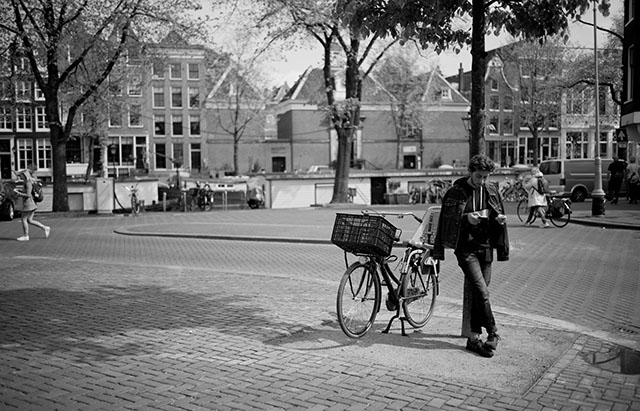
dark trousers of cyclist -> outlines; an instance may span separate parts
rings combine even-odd
[[[458,263],[464,274],[466,280],[470,286],[472,294],[470,321],[471,332],[475,334],[472,338],[479,337],[482,333],[482,327],[485,328],[488,334],[495,334],[497,330],[490,302],[488,288],[491,278],[492,249],[475,251],[463,251],[455,253]]]

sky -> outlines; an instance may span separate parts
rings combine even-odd
[[[310,42],[308,47],[290,50],[286,53],[285,58],[268,64],[267,74],[274,85],[283,85],[285,81],[290,87],[308,67],[322,67],[322,50],[317,42]],[[471,56],[469,50],[464,50],[457,54],[450,52],[446,52],[436,57],[438,59],[437,63],[445,77],[456,74],[461,63],[465,72],[471,69]],[[593,48],[593,27],[577,22],[571,25],[570,42],[580,47]],[[623,0],[613,0],[611,6],[611,13],[609,17],[603,17],[599,12],[596,18],[598,25],[607,28],[611,27],[611,16],[622,15],[623,11]],[[509,40],[507,36],[496,37],[487,35],[486,49],[490,50],[508,44]],[[592,8],[581,17],[585,21],[592,22],[594,18]],[[607,35],[598,30],[598,46],[603,45]]]

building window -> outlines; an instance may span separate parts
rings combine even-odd
[[[499,117],[497,116],[491,116],[490,119],[488,127],[487,125],[490,134],[497,134],[499,131]]]
[[[42,91],[39,86],[36,85],[35,88],[35,100],[40,101],[44,101],[45,99],[44,93]]]
[[[173,146],[173,159],[178,162],[183,163],[184,157],[184,147],[183,143],[174,143]],[[174,165],[175,168],[178,165]]]
[[[120,107],[111,106],[109,110],[109,127],[122,127],[122,114],[120,108]]]
[[[194,143],[190,144],[190,157],[191,163],[190,165],[192,169],[196,169],[200,170],[202,168],[201,155],[201,144],[199,143]]]
[[[16,127],[17,131],[32,131],[32,116],[31,107],[25,106],[16,106]]]
[[[17,158],[17,163],[18,169],[25,169],[29,164],[33,162],[33,139],[16,139]]]
[[[12,131],[13,129],[12,112],[10,107],[6,106],[2,107],[0,107],[0,130],[7,131]]]
[[[499,110],[500,108],[499,100],[499,96],[497,95],[490,95],[490,102],[489,106],[490,110]]]
[[[566,158],[570,159],[573,158],[577,159],[584,158],[588,158],[588,134],[585,132],[567,132],[567,143]]]
[[[156,169],[165,169],[167,168],[166,163],[167,165],[166,152],[166,145],[163,143],[157,143],[159,144],[155,144],[155,165]]]
[[[129,126],[132,127],[141,127],[143,126],[142,121],[142,117],[141,112],[142,108],[141,105],[137,104],[132,104],[129,108]]]
[[[498,90],[498,83],[497,79],[492,78],[490,81],[491,81],[491,90],[496,91]]]
[[[181,87],[171,87],[171,107],[176,108],[181,108],[182,106],[182,91]]]
[[[198,115],[190,115],[189,118],[190,131],[190,135],[195,136],[201,135],[200,134],[200,116]]]
[[[442,100],[451,100],[451,94],[449,89],[448,88],[446,89],[441,89],[440,92],[440,96]]]
[[[587,114],[589,109],[590,94],[588,90],[570,90],[567,94],[567,106],[566,108],[567,114]]]
[[[189,97],[189,108],[199,108],[199,90],[200,89],[196,88],[189,87],[188,91]]]
[[[128,94],[131,96],[141,96],[142,94],[142,81],[140,75],[135,75],[137,76],[133,76],[128,86]]]
[[[180,115],[173,115],[172,118],[172,135],[183,135],[183,117]]]
[[[196,63],[189,63],[188,66],[188,78],[191,80],[195,80],[199,79],[199,65]]]
[[[148,170],[147,147],[147,141],[145,136],[135,136],[135,168],[139,170]]]
[[[154,134],[160,136],[164,136],[166,133],[165,116],[163,115],[154,115]]]
[[[0,99],[5,100],[11,100],[12,94],[12,87],[11,82],[7,81],[0,81]]]
[[[49,139],[37,139],[37,164],[38,168],[43,169],[48,169],[52,168],[52,150],[51,143]]]
[[[80,137],[75,136],[67,140],[66,147],[66,155],[67,163],[81,163],[82,155],[82,146],[81,141],[82,141]]]
[[[123,94],[123,88],[121,82],[117,80],[113,80],[112,78],[109,78],[109,90],[112,94],[113,95],[118,96],[122,96]]]
[[[600,132],[600,143],[599,148],[600,152],[599,153],[601,158],[606,158],[611,157],[608,155],[607,148],[607,143],[608,137],[606,132],[602,132],[601,134]],[[615,149],[613,152],[615,153]]]
[[[513,96],[509,95],[504,95],[503,98],[503,109],[506,111],[512,111],[513,109]]]
[[[19,81],[17,82],[16,83],[16,100],[21,101],[30,101],[32,97],[31,92],[31,83],[26,81]]]
[[[173,63],[169,65],[170,71],[170,79],[180,79],[182,78],[181,69],[181,64],[179,63]]]
[[[503,135],[512,135],[514,131],[513,123],[513,119],[509,116],[504,116],[506,117],[503,117],[502,131]]]
[[[165,107],[164,94],[164,88],[162,87],[155,87],[154,85],[153,90],[153,107],[156,108],[163,108]]]
[[[49,130],[48,123],[46,117],[46,112],[45,107],[41,106],[37,107],[36,108],[36,130],[39,131]]]
[[[164,64],[161,62],[153,62],[152,67],[152,77],[155,79],[163,79],[164,77]]]

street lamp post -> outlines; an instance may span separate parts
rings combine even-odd
[[[112,183],[113,205],[113,210],[115,210],[116,206],[115,184],[116,174],[116,161],[115,157],[117,150],[117,148],[115,144],[110,144],[109,147],[109,151],[111,155],[112,159],[112,163],[114,172],[113,177]]]
[[[594,53],[595,101],[595,107],[594,154],[595,171],[594,180],[594,189],[591,194],[592,198],[592,216],[601,216],[605,214],[605,193],[603,189],[602,178],[602,163],[600,155],[599,99],[599,83],[598,60],[597,33],[597,1],[594,0],[593,10],[594,20]]]

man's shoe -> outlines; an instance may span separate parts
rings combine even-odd
[[[495,333],[490,333],[492,334],[489,334],[485,343],[484,342],[484,347],[489,350],[491,351],[495,351],[496,350],[498,345],[498,341],[501,339],[499,335]]]
[[[18,238],[17,237],[17,241],[29,241],[29,236],[22,236]]]
[[[44,229],[45,238],[48,238],[50,234],[51,228],[48,226],[47,225]]]
[[[486,349],[481,339],[477,339],[473,341],[468,338],[466,346],[466,349],[479,355],[486,358],[491,358],[494,354],[492,350]]]

